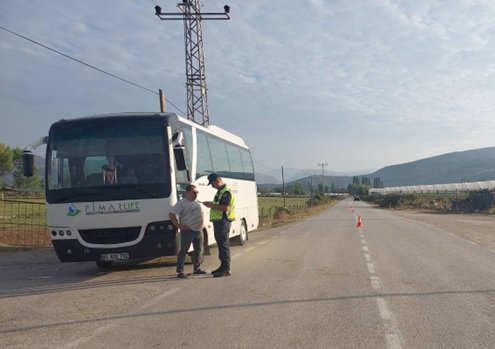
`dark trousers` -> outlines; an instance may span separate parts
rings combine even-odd
[[[177,272],[179,273],[184,271],[184,266],[186,257],[192,241],[193,247],[193,259],[194,269],[198,269],[202,263],[203,253],[203,233],[200,231],[186,230],[180,232],[180,249],[178,253],[177,260]]]
[[[230,248],[229,233],[231,225],[231,222],[223,219],[219,221],[213,221],[214,232],[214,236],[217,244],[219,256],[220,261],[226,263],[230,264]]]

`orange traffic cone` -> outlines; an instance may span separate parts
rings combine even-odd
[[[362,221],[361,216],[358,216],[356,227],[363,227],[363,225]]]

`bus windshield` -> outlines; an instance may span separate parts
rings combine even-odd
[[[77,202],[169,197],[171,188],[170,182],[169,159],[165,138],[165,125],[157,120],[133,118],[89,119],[55,123],[50,131],[47,155],[46,189],[48,202]]]

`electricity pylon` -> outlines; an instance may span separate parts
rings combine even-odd
[[[201,13],[199,0],[183,0],[177,6],[181,13],[161,13],[161,6],[155,6],[155,14],[162,20],[182,20],[184,24],[185,51],[187,98],[187,119],[195,121],[198,114],[202,117],[202,125],[207,126],[209,123],[209,118],[207,100],[207,92],[205,68],[201,20],[229,20],[230,7],[225,4],[223,13],[217,13],[213,12]]]
[[[322,167],[321,184],[321,193],[324,193],[324,167],[329,165],[327,164],[329,163],[317,163],[319,164],[317,165]]]

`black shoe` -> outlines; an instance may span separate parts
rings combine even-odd
[[[230,270],[221,270],[213,274],[213,277],[220,277],[231,276],[231,274]]]
[[[198,275],[199,274],[207,274],[207,272],[206,271],[199,268],[198,268],[194,270],[193,273],[194,274]]]
[[[177,275],[178,278],[183,278],[181,279],[188,278],[188,275],[183,272],[179,272]]]
[[[222,270],[222,266],[219,267],[211,272],[211,274],[215,274]]]

